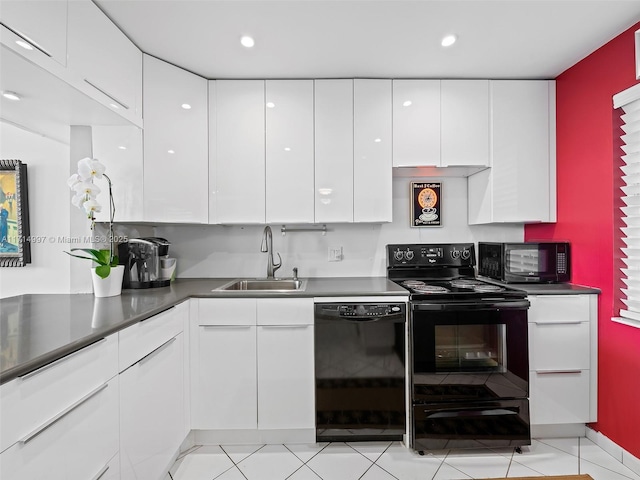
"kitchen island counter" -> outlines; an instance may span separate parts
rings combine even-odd
[[[123,290],[122,294],[114,297],[98,298],[91,294],[29,294],[0,299],[0,384],[7,382],[83,348],[107,336],[168,309],[190,298],[269,297],[302,297],[407,296],[409,292],[384,277],[332,277],[328,278],[309,278],[305,291],[279,292],[241,291],[215,291],[220,287],[235,279],[229,278],[178,279],[169,287],[140,290]]]

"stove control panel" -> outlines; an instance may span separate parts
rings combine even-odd
[[[442,266],[444,267],[475,266],[475,253],[474,244],[470,243],[456,243],[452,244],[401,244],[387,245],[387,266],[391,267],[414,266],[418,267],[425,266]]]

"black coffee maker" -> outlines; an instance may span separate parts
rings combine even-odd
[[[119,263],[125,266],[123,285],[123,289],[138,289],[164,287],[169,286],[171,279],[162,277],[162,267],[161,263],[162,259],[168,257],[168,251],[170,244],[166,239],[157,237],[147,237],[143,238],[131,238],[128,242],[122,243],[118,246]]]

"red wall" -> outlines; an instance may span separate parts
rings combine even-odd
[[[525,229],[525,240],[547,239],[568,240],[572,243],[572,282],[601,289],[598,314],[599,340],[598,403],[598,421],[593,427],[635,456],[640,458],[640,330],[613,322],[609,319],[618,314],[614,306],[618,264],[614,259],[618,245],[613,238],[619,234],[613,220],[618,203],[613,201],[618,192],[614,185],[615,156],[620,154],[613,132],[620,133],[616,119],[620,112],[613,112],[612,96],[636,84],[635,73],[634,31],[640,28],[639,22],[557,77],[557,179],[558,211],[557,224],[528,225]]]

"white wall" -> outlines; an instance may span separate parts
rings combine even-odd
[[[32,261],[24,267],[12,267],[0,268],[0,298],[27,293],[68,293],[70,281],[70,257],[64,253],[68,245],[58,242],[58,236],[69,236],[70,210],[70,194],[65,182],[69,176],[69,146],[36,134],[31,133],[4,122],[0,122],[0,157],[7,159],[17,159],[27,164],[30,223],[31,236],[44,239],[43,243],[32,243],[31,249]]]
[[[467,226],[467,178],[448,177],[443,178],[393,178],[393,222],[389,224],[363,224],[327,225],[328,231],[325,236],[316,232],[287,233],[283,238],[280,232],[281,225],[272,225],[274,251],[281,254],[284,266],[275,273],[282,277],[292,276],[292,267],[299,267],[299,277],[363,276],[386,276],[386,258],[385,245],[392,243],[415,243],[505,241],[523,241],[524,229],[522,225]],[[263,226],[181,226],[173,225],[156,227],[156,235],[167,238],[171,242],[170,255],[178,258],[177,275],[182,278],[203,277],[266,277],[266,254],[260,252]],[[410,214],[410,181],[442,181],[443,226],[430,228],[411,228],[409,220]],[[344,259],[340,262],[327,262],[329,246],[343,246]]]

